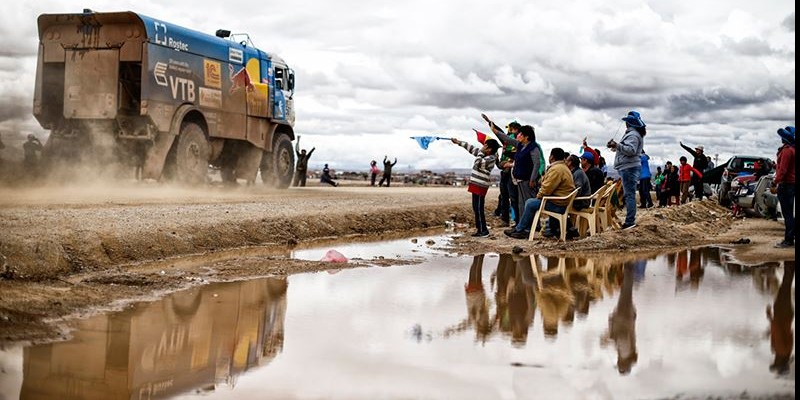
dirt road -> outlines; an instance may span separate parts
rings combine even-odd
[[[268,191],[260,186],[231,188],[211,187],[201,190],[176,189],[153,184],[132,184],[115,188],[87,186],[55,189],[0,189],[0,342],[53,339],[58,336],[58,319],[95,312],[184,287],[208,282],[336,268],[351,267],[359,263],[335,264],[290,260],[285,254],[292,246],[326,238],[409,236],[417,229],[444,228],[446,220],[453,219],[463,230],[472,224],[470,197],[463,187],[408,187],[372,188],[358,185]],[[794,259],[794,249],[776,251],[770,246],[779,240],[783,228],[777,221],[733,220],[725,210],[710,202],[699,202],[665,210],[643,210],[637,229],[623,232],[611,231],[586,239],[562,243],[552,240],[523,241],[505,237],[497,219],[491,218],[493,236],[477,240],[466,235],[453,241],[455,253],[511,252],[516,245],[524,251],[555,254],[602,253],[629,254],[713,243],[726,243],[747,236],[753,244],[739,246],[736,255],[748,262]],[[487,207],[494,206],[495,190],[488,195]]]

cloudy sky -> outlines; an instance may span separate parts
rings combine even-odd
[[[684,154],[677,142],[705,146],[707,153],[723,161],[733,154],[774,155],[780,142],[775,132],[778,127],[795,124],[795,8],[792,0],[731,0],[658,1],[626,0],[574,1],[510,0],[502,2],[441,0],[357,1],[294,0],[280,3],[221,1],[124,1],[67,1],[5,2],[0,17],[0,126],[4,139],[29,133],[47,136],[31,116],[37,42],[36,17],[42,13],[79,12],[86,7],[99,11],[131,10],[212,34],[218,27],[249,34],[257,47],[281,55],[296,72],[296,131],[302,136],[301,147],[317,147],[310,164],[313,168],[326,162],[338,169],[366,169],[370,159],[397,158],[399,168],[468,168],[472,157],[449,142],[435,142],[425,152],[408,136],[433,134],[475,141],[471,128],[486,129],[479,113],[485,112],[502,126],[513,119],[533,126],[545,151],[559,146],[575,153],[583,136],[598,147],[621,132],[619,119],[631,109],[639,110],[648,126],[645,149],[658,164]]]

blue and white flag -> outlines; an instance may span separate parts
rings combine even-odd
[[[435,136],[418,136],[416,137],[412,137],[410,138],[415,139],[421,148],[427,150],[429,145],[434,141],[437,140],[450,140],[450,138],[439,137]]]

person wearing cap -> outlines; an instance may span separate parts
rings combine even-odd
[[[539,190],[542,177],[545,171],[545,162],[541,146],[537,143],[534,128],[529,125],[524,125],[520,129],[515,139],[505,134],[498,130],[493,131],[500,141],[505,145],[512,144],[517,148],[513,162],[505,165],[511,165],[512,181],[517,187],[518,196],[517,203],[519,209],[515,210],[518,223],[527,201],[537,195]]]
[[[614,166],[622,178],[626,212],[626,217],[621,229],[629,229],[636,226],[635,222],[637,209],[636,200],[636,189],[639,183],[641,172],[641,163],[640,154],[642,153],[644,136],[646,135],[646,125],[637,111],[631,111],[622,119],[626,124],[626,130],[619,143],[612,139],[608,142],[607,146],[612,152],[616,152]]]
[[[475,157],[469,181],[468,190],[472,195],[472,206],[475,218],[475,222],[476,232],[471,235],[474,237],[488,237],[490,234],[486,223],[485,212],[485,197],[491,182],[490,178],[491,172],[495,165],[497,160],[497,155],[500,145],[496,140],[492,139],[485,140],[481,148],[476,147],[452,137],[451,142],[462,147]]]
[[[651,183],[651,173],[649,165],[649,160],[650,158],[643,149],[640,156],[641,164],[641,172],[639,186],[640,208],[650,208],[654,206],[650,193],[652,184]]]
[[[680,146],[691,154],[694,157],[692,165],[695,169],[702,172],[707,170],[708,166],[708,159],[704,152],[704,146],[700,145],[696,146],[694,150],[680,142],[679,141]],[[702,200],[703,194],[704,196],[703,182],[701,177],[693,176],[691,183],[694,188],[694,195],[698,200]]]
[[[580,160],[581,167],[588,178],[592,193],[594,193],[602,187],[604,186],[605,177],[603,173],[596,165],[594,155],[590,152],[586,151],[581,155]]]
[[[785,232],[783,241],[779,242],[775,247],[780,248],[794,247],[795,237],[794,205],[795,201],[795,126],[788,126],[787,127],[778,129],[777,133],[782,138],[782,146],[778,149],[776,171],[771,190],[772,192],[777,194],[778,200],[780,204],[785,223]]]

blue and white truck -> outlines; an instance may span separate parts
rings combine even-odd
[[[294,169],[294,73],[280,57],[254,47],[248,37],[242,41],[233,40],[229,31],[219,30],[213,36],[133,12],[94,12],[88,9],[76,14],[43,14],[38,17],[39,46],[33,112],[42,127],[51,131],[44,150],[47,158],[76,163],[91,158],[135,166],[144,179],[171,179],[192,184],[206,182],[209,166],[220,168],[223,181],[255,180],[260,169],[262,180],[284,188],[289,185]]]

